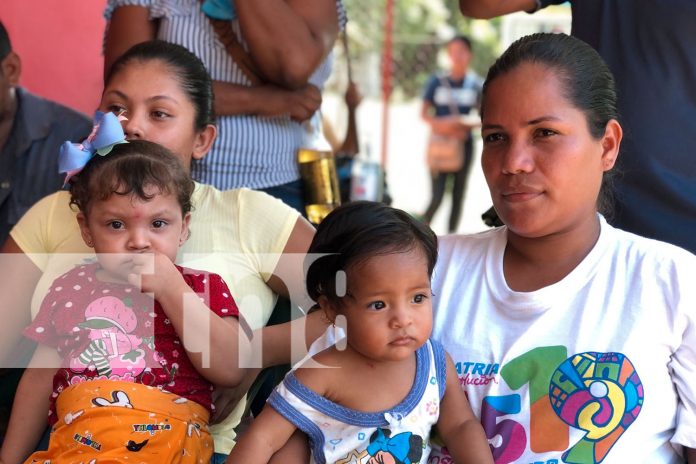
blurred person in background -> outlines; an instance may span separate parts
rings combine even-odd
[[[450,180],[452,184],[451,188],[452,202],[448,225],[448,230],[451,234],[456,231],[461,217],[465,192],[473,155],[473,142],[470,130],[477,125],[462,119],[474,109],[477,113],[481,93],[482,79],[468,68],[472,58],[471,40],[464,36],[456,36],[447,43],[446,49],[451,68],[444,74],[433,74],[425,85],[421,115],[424,121],[428,124],[433,135],[453,138],[461,142],[462,160],[454,171],[438,171],[433,165],[429,165],[432,182],[432,194],[430,202],[422,218],[426,224],[430,224],[442,201]]]
[[[43,197],[60,189],[63,183],[63,176],[58,173],[57,150],[63,141],[81,139],[88,135],[92,126],[90,119],[74,110],[32,94],[19,85],[21,74],[21,60],[18,54],[12,50],[10,39],[4,26],[0,21],[0,243],[6,239],[11,228],[34,203]]]

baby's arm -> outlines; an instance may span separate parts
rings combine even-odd
[[[220,386],[231,387],[238,385],[244,378],[245,369],[241,368],[240,359],[248,359],[250,345],[237,317],[220,317],[207,306],[187,283],[172,262],[164,254],[154,253],[154,270],[146,269],[152,256],[143,256],[143,267],[129,277],[132,284],[139,285],[142,291],[152,293],[163,309],[183,344],[188,356],[196,370],[210,382]],[[237,314],[236,306],[229,290],[224,282],[219,276],[211,274],[206,278],[211,279],[205,290],[210,290],[211,301],[215,292],[226,293],[230,301],[229,314]]]
[[[448,450],[457,464],[493,464],[493,458],[483,429],[479,421],[473,413],[465,393],[460,387],[457,374],[453,363],[449,355],[446,355],[447,369],[447,377],[445,394],[441,403],[439,419],[437,425],[439,434],[444,441]]]
[[[23,374],[16,392],[7,433],[5,437],[0,455],[0,461],[4,464],[21,463],[28,457],[35,448],[48,424],[47,419],[49,408],[49,399],[52,391],[53,379],[57,369],[42,366],[61,366],[61,359],[56,350],[45,345],[39,344],[28,367]]]
[[[295,426],[270,406],[266,405],[260,414],[253,421],[251,426],[240,438],[225,463],[240,464],[268,463],[274,453],[282,447],[296,430]]]

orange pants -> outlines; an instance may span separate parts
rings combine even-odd
[[[207,428],[209,413],[205,408],[194,402],[159,389],[135,383],[105,380],[94,380],[71,386],[59,395],[56,405],[58,420],[51,433],[48,450],[34,453],[24,463],[59,464],[156,463],[207,464],[213,452],[213,442]]]

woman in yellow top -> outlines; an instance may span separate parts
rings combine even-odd
[[[204,263],[206,268],[223,276],[235,297],[244,318],[254,330],[264,326],[274,306],[277,293],[287,294],[292,285],[285,285],[283,276],[301,276],[301,259],[293,259],[293,253],[305,253],[314,233],[313,227],[294,210],[283,203],[263,193],[245,189],[222,191],[207,185],[197,184],[192,199],[194,207],[190,222],[191,236],[181,249],[177,263],[194,268]],[[200,60],[181,46],[159,41],[151,41],[134,46],[114,63],[107,78],[99,110],[122,113],[128,119],[122,123],[128,140],[143,139],[159,143],[170,149],[188,169],[192,160],[205,157],[216,136],[213,113],[213,98],[211,80]],[[21,340],[21,330],[29,324],[51,282],[81,259],[94,255],[81,238],[74,211],[69,207],[69,192],[61,191],[44,198],[30,209],[15,227],[2,249],[3,268],[12,270],[0,284],[3,297],[0,303],[0,313],[3,320],[0,339],[0,356],[7,367],[21,367],[22,358],[16,347]],[[238,424],[244,405],[241,401],[233,413],[212,429],[217,449],[230,449],[234,438],[232,428]],[[266,342],[283,342],[287,337],[267,337]]]

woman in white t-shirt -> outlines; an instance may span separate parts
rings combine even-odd
[[[432,280],[435,304],[433,337],[441,342],[454,359],[461,384],[486,431],[496,463],[602,463],[611,464],[696,462],[696,317],[696,257],[680,248],[615,229],[605,220],[607,179],[616,163],[623,134],[618,120],[613,76],[598,54],[583,41],[561,34],[536,34],[519,39],[491,66],[484,86],[481,112],[483,145],[482,165],[496,211],[506,226],[471,236],[448,236],[440,241],[440,257]],[[434,446],[433,462],[444,462],[446,451]]]

